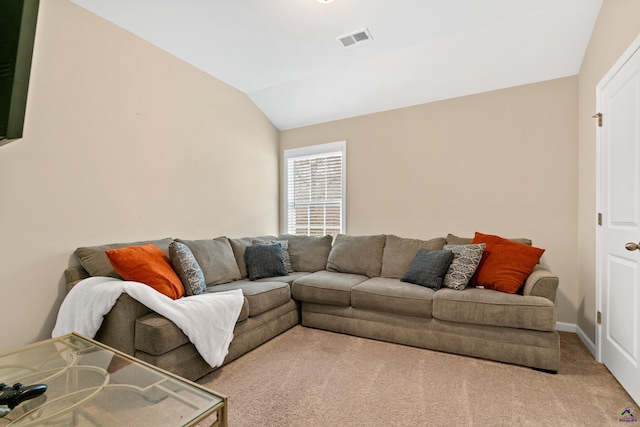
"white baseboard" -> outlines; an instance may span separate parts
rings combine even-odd
[[[560,331],[565,332],[577,333],[577,325],[563,322],[556,322],[556,330]]]
[[[562,322],[556,322],[556,330],[566,332],[576,333],[583,343],[587,348],[594,358],[596,358],[596,345],[588,337],[580,327],[575,324],[573,324]]]
[[[596,357],[596,347],[595,343],[591,341],[583,330],[578,326],[576,326],[576,332],[578,336],[590,352],[595,359]]]

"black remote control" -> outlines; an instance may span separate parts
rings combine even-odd
[[[3,383],[0,383],[0,406],[7,406],[10,410],[24,401],[32,399],[41,395],[47,390],[47,385],[43,384],[38,384],[26,386],[20,383],[17,383],[12,386],[9,386]]]

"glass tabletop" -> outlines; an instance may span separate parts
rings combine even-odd
[[[95,341],[76,334],[71,334],[0,354],[0,381],[10,386],[16,383],[27,385],[47,384],[47,391],[40,396],[22,403],[0,420],[0,425],[21,426],[39,425],[116,426],[128,425],[143,426],[176,426],[191,425],[214,412],[218,418],[225,413],[226,398],[196,384],[156,368]],[[212,425],[226,424],[226,420],[217,419]]]

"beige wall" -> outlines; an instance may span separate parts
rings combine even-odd
[[[251,235],[278,232],[278,132],[245,95],[148,44],[66,0],[49,0],[41,2],[24,137],[0,148],[0,282],[3,323],[0,342],[0,351],[49,337],[57,311],[65,292],[62,277],[77,246],[171,236],[190,238]]]
[[[427,238],[452,234],[471,237],[476,230],[511,237],[529,236],[535,245],[547,249],[542,261],[561,277],[558,301],[558,321],[575,324],[577,320],[577,299],[578,293],[576,244],[577,240],[577,98],[578,80],[576,76],[317,125],[281,132],[281,149],[343,140],[347,140],[347,179],[346,228],[349,234],[393,233],[405,237]]]
[[[0,351],[48,337],[64,293],[62,271],[76,260],[71,255],[76,246],[170,236],[193,238],[278,232],[278,133],[246,96],[65,0],[48,0],[41,5],[24,138],[0,148],[0,234],[3,238],[0,271],[4,315],[14,329],[3,328]],[[595,337],[595,129],[591,117],[595,111],[595,85],[640,32],[640,3],[636,0],[605,0],[578,78],[572,77],[281,132],[281,149],[347,139],[347,232],[354,234],[388,233],[423,238],[452,233],[471,236],[475,230],[509,236],[528,236],[547,251],[542,260],[561,277],[557,320],[578,325],[592,341]]]
[[[604,0],[579,74],[579,105],[578,109],[579,141],[579,207],[578,238],[579,271],[578,278],[580,284],[578,298],[578,327],[595,343],[595,298],[596,294],[595,277],[596,189],[596,128],[593,116],[596,112],[596,86],[621,55],[640,34],[640,0]]]

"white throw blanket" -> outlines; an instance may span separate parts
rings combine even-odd
[[[228,348],[233,338],[233,331],[244,301],[242,290],[236,290],[204,294],[173,300],[144,284],[107,277],[91,277],[81,281],[72,288],[61,305],[56,324],[52,333],[53,338],[75,332],[93,338],[103,322],[103,316],[109,312],[121,294],[126,293],[147,307],[175,323],[186,335],[206,362],[213,367],[220,366],[228,352]]]

